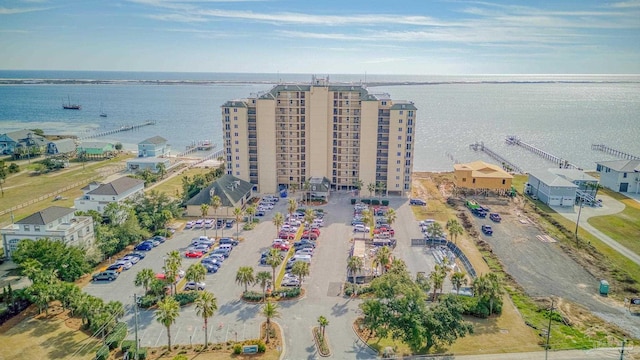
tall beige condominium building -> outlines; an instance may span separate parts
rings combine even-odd
[[[410,190],[414,151],[414,139],[417,109],[411,101],[393,101],[388,94],[370,94],[364,86],[330,84],[328,78],[324,79],[313,77],[310,84],[283,84],[274,86],[271,90],[245,99],[229,101],[222,105],[222,116],[226,165],[227,173],[255,184],[260,193],[272,193],[292,185],[302,190],[310,178],[328,178],[333,190],[350,190],[361,180],[363,194],[368,194],[369,184],[375,184],[392,195],[403,195]]]

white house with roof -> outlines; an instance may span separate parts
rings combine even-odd
[[[93,244],[95,237],[93,219],[89,216],[74,216],[75,209],[63,207],[53,206],[32,214],[10,225],[0,229],[0,234],[6,255],[10,260],[12,252],[16,250],[19,242],[24,239],[35,240],[46,238],[61,241],[69,245],[85,247]]]
[[[163,164],[166,171],[171,166],[171,162],[169,158],[147,157],[139,157],[137,158],[130,159],[126,161],[127,170],[135,173],[147,170],[151,171],[153,173],[157,173],[159,170],[159,164]]]
[[[170,147],[167,142],[165,138],[159,136],[155,136],[144,140],[138,143],[138,157],[159,157],[168,156],[170,151]]]
[[[623,193],[640,193],[640,160],[614,160],[612,161],[606,161],[596,162],[597,166],[596,170],[599,172],[601,185],[615,191]]]
[[[536,170],[528,174],[528,180],[525,186],[525,192],[533,197],[537,197],[540,201],[550,206],[572,206],[575,204],[577,192],[579,186],[568,180],[564,177],[549,170]]]
[[[144,192],[144,180],[136,179],[125,176],[112,181],[108,183],[91,183],[82,189],[84,194],[74,201],[75,209],[83,211],[94,210],[102,214],[106,206],[111,203],[116,202],[120,203],[127,199],[132,198]]]

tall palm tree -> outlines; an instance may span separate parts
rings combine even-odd
[[[459,295],[460,288],[464,285],[466,286],[468,282],[465,272],[458,271],[454,272],[450,275],[450,280],[453,286],[456,290],[457,295]]]
[[[381,266],[383,275],[386,272],[387,268],[388,264],[389,266],[391,262],[390,255],[391,257],[391,251],[389,247],[388,246],[384,246],[380,248],[379,248],[375,256],[374,261],[375,266]]]
[[[256,278],[256,283],[260,284],[263,294],[263,302],[266,298],[266,288],[271,279],[271,274],[267,271],[261,271],[257,273]]]
[[[205,267],[200,263],[194,263],[187,268],[185,275],[186,280],[189,281],[200,282],[204,280],[206,276],[207,271]]]
[[[239,241],[239,224],[243,218],[244,216],[244,212],[241,207],[236,207],[235,209],[234,207],[233,214],[235,219],[236,225],[236,240]]]
[[[295,194],[298,189],[298,184],[290,184],[289,187],[289,191],[291,194],[290,196],[293,198],[295,198]]]
[[[308,207],[305,211],[304,218],[305,223],[307,224],[311,224],[315,218],[315,213],[313,209],[309,208]]]
[[[300,278],[300,282],[304,281],[305,276],[308,276],[310,272],[309,267],[309,263],[303,262],[295,262],[291,270],[292,274],[297,276]]]
[[[278,235],[279,231],[281,227],[284,223],[284,216],[282,213],[278,212],[273,216],[273,217],[272,221],[276,228],[276,238]]]
[[[266,263],[272,267],[272,283],[274,287],[275,285],[275,271],[278,266],[282,263],[283,259],[283,258],[279,250],[274,248],[271,248],[268,254],[266,259]]]
[[[464,230],[464,229],[454,218],[454,221],[450,226],[448,229],[450,235],[453,239],[455,244],[457,244],[457,238],[458,236],[463,234]]]
[[[175,294],[177,290],[176,287],[176,278],[182,265],[182,259],[179,252],[176,250],[172,250],[174,251],[169,252],[165,258],[165,263],[164,267],[165,275],[165,281],[169,284],[172,289],[172,293]]]
[[[365,225],[369,227],[371,232],[372,225],[374,221],[374,218],[373,213],[369,210],[364,210],[361,212],[362,220]],[[367,237],[364,235],[371,235],[366,233],[363,233],[363,239]]]
[[[397,213],[396,212],[393,208],[388,208],[385,214],[385,219],[390,226],[394,223],[397,217]]]
[[[221,199],[218,195],[214,195],[211,199],[211,206],[214,210],[214,212],[216,220],[215,235],[217,239],[217,233],[218,225],[217,227],[218,213],[217,214],[218,210],[221,207],[222,203]]]
[[[195,310],[197,315],[202,317],[204,321],[204,330],[205,338],[204,347],[207,348],[208,344],[208,319],[213,316],[217,308],[217,300],[212,292],[204,291],[199,291],[197,297],[195,301]]]
[[[115,320],[119,320],[125,314],[125,310],[123,304],[119,301],[110,301],[106,304],[105,305],[105,309],[107,313],[111,316],[115,318]]]
[[[429,238],[433,238],[436,239],[442,238],[444,234],[442,227],[439,222],[434,222],[427,227],[427,231],[426,231]]]
[[[200,208],[201,210],[202,217],[205,218],[207,217],[209,209],[209,205],[205,203],[203,203]],[[206,227],[203,223],[202,229],[203,227],[205,237],[206,235]]]
[[[157,164],[156,165],[156,169],[161,179],[163,179],[167,172],[167,171],[166,167],[164,163],[159,163]]]
[[[375,186],[376,192],[377,190],[379,195],[380,201],[382,197],[386,188],[386,183],[381,181],[377,182],[376,182]]]
[[[171,326],[175,323],[179,315],[179,310],[180,306],[178,302],[172,296],[168,296],[163,299],[157,303],[157,309],[155,312],[155,316],[157,321],[166,327],[167,331],[168,343],[168,348],[170,352],[172,348],[171,345],[171,335],[170,330]]]
[[[246,215],[247,214],[250,223],[253,223],[254,217],[257,210],[256,209],[255,205],[252,204],[248,206],[247,207],[245,210]]]
[[[364,184],[362,180],[361,179],[357,179],[353,181],[353,185],[356,189],[358,192],[358,197],[360,197],[360,192]]]
[[[296,200],[292,198],[291,197],[288,201],[287,209],[289,214],[289,219],[293,213],[296,209],[298,205]]]
[[[303,187],[303,188],[306,193],[306,199],[307,205],[309,205],[310,199],[310,195],[311,185],[309,180],[308,179],[304,182]]]
[[[249,266],[244,266],[239,268],[236,274],[235,282],[245,286],[244,292],[246,293],[248,290],[248,285],[251,284],[255,283],[255,277],[253,273],[253,268]]]
[[[266,319],[267,324],[267,334],[266,343],[269,343],[271,326],[271,319],[280,317],[279,316],[279,310],[278,312],[279,307],[277,303],[274,303],[270,301],[266,301],[268,302],[263,306],[262,311],[262,312]]]
[[[325,336],[325,329],[329,324],[329,323],[328,319],[324,316],[319,316],[317,320],[318,323],[321,329],[322,335],[323,340]]]
[[[362,258],[357,256],[351,256],[348,261],[347,266],[348,271],[352,278],[352,282],[355,283],[355,278],[356,274],[364,268],[364,262]]]
[[[369,192],[370,197],[372,197],[376,189],[376,185],[374,183],[370,183],[367,185],[367,189]]]
[[[436,301],[436,297],[437,291],[442,289],[443,284],[446,277],[446,272],[445,267],[440,265],[436,265],[434,271],[430,273],[429,278],[431,285],[433,289],[433,301]]]

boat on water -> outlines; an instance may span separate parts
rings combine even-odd
[[[107,114],[103,111],[102,107],[102,103],[101,105],[100,114],[99,116],[105,118],[107,117]]]
[[[77,104],[73,104],[70,102],[70,98],[68,96],[68,102],[62,104],[63,109],[75,110],[79,110],[81,109],[81,105]]]

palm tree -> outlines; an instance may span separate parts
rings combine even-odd
[[[201,210],[202,217],[205,218],[207,217],[209,209],[209,205],[205,203],[203,203],[200,208]],[[206,236],[206,226],[203,225],[202,227],[204,231],[204,235]]]
[[[267,271],[261,271],[257,273],[256,278],[256,283],[260,284],[261,287],[263,292],[263,302],[266,298],[266,288],[268,284],[271,279],[271,274]]]
[[[282,213],[278,212],[273,216],[273,217],[272,221],[276,228],[276,237],[278,236],[279,230],[284,223],[284,216]]]
[[[167,172],[167,171],[166,167],[164,163],[159,163],[157,164],[156,165],[156,169],[161,179],[163,179]]]
[[[367,186],[367,190],[369,191],[370,197],[374,196],[372,195],[375,191],[376,189],[376,185],[374,183],[369,183]]]
[[[365,226],[367,226],[371,229],[374,219],[373,213],[369,210],[363,210],[361,214],[362,218],[363,223],[364,221]],[[363,239],[366,238],[367,232],[363,233]]]
[[[216,221],[217,223],[218,217],[217,212],[220,207],[222,204],[221,198],[217,195],[214,195],[211,199],[211,206],[214,210],[214,213],[216,217]],[[216,223],[216,229],[215,233],[216,239],[217,237],[217,230],[218,228]]]
[[[464,231],[463,227],[462,227],[454,218],[452,223],[448,229],[450,236],[454,239],[454,243],[457,244],[457,239],[458,235],[462,235]]]
[[[434,222],[427,227],[427,231],[426,232],[429,238],[432,239],[438,239],[443,237],[444,233],[442,227],[440,223]]]
[[[237,208],[234,208],[233,213],[236,223],[236,240],[239,241],[239,224],[241,220],[242,220],[244,215],[244,211],[239,207],[235,207]]]
[[[257,212],[255,205],[252,204],[252,205],[247,206],[246,210],[245,208],[245,213],[247,214],[250,223],[253,223],[255,213]]]
[[[362,180],[361,179],[357,179],[353,181],[353,185],[356,189],[358,192],[358,197],[360,197],[360,192],[364,184]]]
[[[279,317],[278,304],[270,301],[266,301],[268,302],[263,306],[262,311],[263,315],[266,317],[267,327],[267,334],[266,343],[269,343],[271,326],[271,319]]]
[[[305,223],[307,224],[311,224],[315,218],[315,213],[313,209],[309,208],[308,207],[305,211],[304,218]]]
[[[194,263],[187,268],[185,276],[186,280],[189,281],[200,282],[204,280],[206,276],[207,271],[205,267],[200,263]]]
[[[434,271],[430,273],[429,278],[431,285],[433,289],[433,301],[436,301],[436,296],[437,290],[442,289],[443,284],[446,277],[446,271],[444,267],[440,265],[436,265]]]
[[[291,197],[294,198],[295,198],[295,194],[298,189],[298,184],[290,184],[289,187],[289,192],[291,193]]]
[[[309,275],[310,271],[309,270],[309,263],[303,262],[295,262],[292,268],[291,272],[292,274],[297,276],[300,278],[300,282],[304,282],[304,277]]]
[[[379,248],[375,256],[374,261],[375,266],[381,266],[382,270],[383,275],[386,271],[387,266],[390,265],[391,261],[390,257],[391,255],[391,251],[389,247],[388,246],[384,246],[380,248]]]
[[[310,195],[311,185],[309,180],[306,180],[303,185],[303,188],[306,193],[307,197],[306,203],[309,204],[310,200]]]
[[[199,291],[197,297],[195,301],[195,310],[197,315],[202,317],[204,321],[205,344],[204,347],[207,348],[208,344],[208,318],[212,317],[217,309],[217,300],[212,292],[205,291]]]
[[[494,273],[490,273],[479,277],[475,279],[473,283],[474,295],[478,294],[477,295],[481,297],[485,297],[489,302],[490,308],[490,316],[493,312],[493,305],[494,301],[498,299],[501,295],[502,290],[499,277]]]
[[[397,213],[396,212],[393,208],[389,208],[386,212],[385,215],[385,219],[390,226],[394,223],[397,217]]]
[[[176,250],[172,250],[174,251],[169,252],[165,258],[165,263],[164,267],[165,275],[165,281],[170,285],[172,289],[172,293],[176,294],[176,277],[178,276],[182,263],[182,259],[179,252]]]
[[[457,271],[450,275],[450,280],[453,286],[456,290],[457,295],[459,295],[460,288],[464,285],[466,286],[468,282],[465,272]]]
[[[329,324],[329,323],[328,319],[324,316],[319,316],[319,319],[318,317],[317,321],[321,329],[322,335],[322,339],[324,339],[325,335],[325,329]]]
[[[160,323],[166,327],[167,331],[168,343],[168,348],[170,352],[172,348],[171,345],[171,336],[170,329],[171,325],[175,323],[179,315],[179,310],[180,306],[178,302],[172,296],[168,296],[163,299],[157,303],[157,309],[155,313],[156,320]]]
[[[266,263],[272,267],[272,283],[275,287],[275,271],[278,266],[282,263],[283,259],[283,258],[279,250],[274,248],[271,248],[268,254],[266,259]]]
[[[364,266],[364,262],[362,258],[357,256],[351,256],[348,261],[347,266],[347,268],[352,278],[352,282],[355,283],[355,277],[357,273],[358,272],[362,270]]]
[[[382,198],[382,194],[383,195],[386,188],[386,183],[384,182],[380,181],[376,183],[375,186],[376,191],[378,191],[380,199]]]
[[[296,209],[297,207],[297,202],[295,199],[291,198],[288,201],[287,209],[289,213],[289,218],[291,218],[291,216]]]
[[[119,301],[110,301],[106,304],[105,305],[105,309],[107,313],[111,316],[115,318],[115,320],[119,320],[123,315],[124,317],[125,310],[123,304]]]
[[[248,285],[254,283],[255,283],[255,277],[253,273],[253,268],[249,266],[244,266],[239,268],[237,272],[235,281],[240,284],[244,285],[245,289],[244,292],[246,293],[248,290]]]

